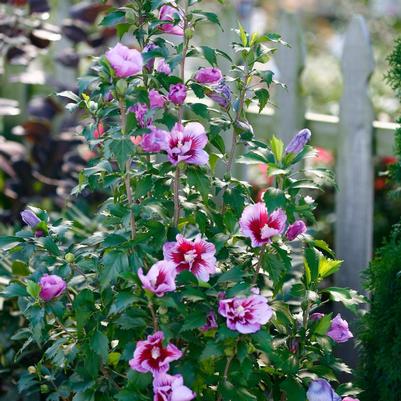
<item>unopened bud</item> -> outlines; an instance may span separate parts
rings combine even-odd
[[[121,97],[126,95],[127,89],[127,84],[126,80],[122,79],[121,79],[117,82],[116,87],[116,89],[117,95]]]
[[[36,374],[36,367],[34,366],[29,366],[27,370],[28,370],[29,374],[34,375],[32,374]]]
[[[75,258],[74,254],[70,253],[67,253],[65,256],[65,260],[69,263],[74,263],[75,259]]]

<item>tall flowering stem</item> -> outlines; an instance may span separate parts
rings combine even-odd
[[[237,131],[235,126],[239,121],[243,112],[245,99],[249,77],[249,73],[246,65],[246,69],[244,81],[244,86],[240,92],[239,103],[235,118],[233,122],[232,143],[226,170],[227,175],[231,176],[231,171],[235,156],[237,146],[238,142],[238,138]]]
[[[136,223],[134,214],[132,209],[133,203],[134,205],[132,191],[130,180],[130,172],[133,159],[129,158],[126,163],[125,170],[125,179],[124,179],[127,198],[130,211],[131,240],[134,240],[136,236]],[[126,134],[127,117],[126,116],[126,107],[123,99],[120,98],[119,101],[121,120],[121,129],[124,134]]]
[[[184,27],[183,46],[181,63],[180,64],[180,76],[181,80],[185,85],[185,67],[186,59],[189,43],[189,38],[186,33],[188,26],[187,14],[188,10],[188,2],[185,2],[185,6],[183,15]],[[176,167],[173,186],[174,198],[174,212],[173,223],[176,228],[178,225],[180,213],[179,193],[180,187],[180,167],[177,163]],[[182,124],[184,109],[184,102],[179,106],[178,115],[178,123]]]

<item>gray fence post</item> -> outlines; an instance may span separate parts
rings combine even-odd
[[[277,88],[276,102],[278,107],[275,114],[275,122],[276,134],[287,144],[294,134],[304,126],[305,116],[305,102],[301,92],[300,77],[305,64],[305,47],[302,30],[297,16],[291,13],[283,12],[281,13],[278,30],[282,36],[284,40],[290,44],[291,48],[281,47],[278,52],[275,59],[279,70],[279,80],[287,85],[288,90]]]
[[[339,188],[336,200],[336,249],[338,258],[344,259],[344,264],[336,279],[336,284],[361,290],[361,273],[368,265],[372,252],[373,212],[374,197],[373,192],[373,162],[372,147],[374,114],[368,92],[368,85],[370,77],[374,69],[374,62],[369,35],[365,21],[361,16],[355,16],[350,23],[345,40],[342,62],[344,89],[340,104],[339,142],[337,157],[337,179]]]

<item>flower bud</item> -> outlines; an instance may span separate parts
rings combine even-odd
[[[35,366],[29,366],[27,370],[28,370],[29,374],[36,374],[37,371]]]
[[[67,286],[66,282],[60,277],[56,275],[50,275],[46,274],[40,278],[39,284],[41,288],[39,296],[45,301],[50,301],[55,298],[62,294],[65,290]]]
[[[286,236],[289,241],[293,241],[294,240],[300,235],[305,233],[307,229],[305,224],[302,220],[298,220],[293,223],[293,224],[289,226],[287,232],[286,231]]]
[[[69,263],[74,263],[75,259],[75,258],[74,254],[70,253],[67,253],[65,256],[65,260]]]
[[[22,212],[21,213],[21,217],[24,223],[31,227],[31,228],[35,228],[41,221],[36,215],[35,213],[28,209],[27,209]]]
[[[302,151],[305,146],[310,139],[311,137],[311,131],[308,129],[303,129],[295,135],[285,149],[286,153],[292,153],[297,154],[301,151]]]
[[[168,98],[170,101],[177,105],[179,105],[183,104],[186,98],[187,94],[187,90],[185,85],[181,83],[179,83],[174,85],[170,85],[170,88]]]
[[[40,387],[40,391],[43,395],[44,394],[49,392],[49,386],[45,384],[42,384]]]
[[[127,89],[127,83],[125,80],[121,79],[117,81],[116,88],[117,95],[121,97],[125,96]]]

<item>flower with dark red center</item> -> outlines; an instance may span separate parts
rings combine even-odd
[[[179,375],[160,374],[155,378],[153,383],[154,397],[154,401],[191,401],[196,395],[194,392],[184,385],[183,377]]]
[[[176,242],[168,242],[164,244],[163,249],[164,259],[175,263],[176,267],[178,273],[184,270],[187,270],[191,272],[199,279],[206,282],[208,281],[211,275],[216,273],[216,261],[215,254],[216,250],[214,244],[213,244],[202,239],[199,234],[194,240],[189,240],[178,234],[176,237]]]
[[[254,294],[246,298],[236,297],[219,301],[219,314],[227,318],[227,326],[229,329],[237,331],[243,334],[254,333],[260,330],[261,326],[267,323],[271,318],[273,313],[271,308],[267,303],[267,299],[260,295]]]
[[[174,166],[181,162],[189,164],[204,165],[208,163],[209,157],[204,148],[208,141],[205,129],[199,122],[190,122],[184,128],[181,124],[176,124],[168,136],[166,149],[169,160]]]
[[[279,235],[281,235],[284,230],[286,221],[286,215],[282,209],[277,209],[269,214],[267,210],[266,205],[262,202],[261,202],[247,206],[243,212],[239,224],[243,235],[249,237],[251,240],[253,247],[258,247],[271,242],[272,237]]]
[[[175,280],[177,273],[175,264],[173,262],[163,261],[159,261],[151,267],[145,276],[141,267],[138,271],[138,276],[141,281],[144,288],[160,297],[162,297],[167,292],[175,291],[176,287]]]
[[[183,353],[174,345],[170,343],[165,347],[163,346],[164,334],[161,330],[151,335],[149,335],[146,340],[138,341],[134,353],[133,357],[129,362],[129,364],[132,369],[142,373],[150,372],[155,375],[167,372],[170,366],[170,362],[180,359]]]

